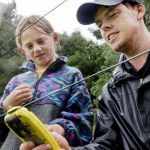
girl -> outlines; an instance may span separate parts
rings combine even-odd
[[[28,109],[37,115],[40,120],[45,124],[50,131],[56,132],[64,136],[68,140],[69,144],[73,146],[82,145],[89,143],[92,137],[93,114],[92,105],[88,90],[84,81],[62,90],[58,92],[54,93],[54,91],[79,81],[83,79],[81,72],[77,68],[71,67],[66,64],[67,58],[63,56],[58,57],[55,52],[55,44],[58,44],[58,34],[54,31],[52,26],[46,19],[41,17],[37,15],[33,15],[28,17],[23,18],[18,25],[16,31],[16,43],[19,50],[22,54],[24,54],[27,60],[21,67],[27,69],[27,71],[12,78],[5,88],[4,93],[0,100],[1,104],[0,110],[0,114],[2,114],[8,110],[11,105],[11,107],[25,104],[34,100],[41,98],[40,100],[27,106]],[[21,143],[13,134],[12,132],[7,132],[4,122],[3,118],[0,118],[0,138],[2,145],[0,150],[18,150]],[[45,97],[45,95],[49,95]]]

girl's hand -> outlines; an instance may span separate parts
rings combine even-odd
[[[64,136],[65,130],[64,129],[61,125],[57,124],[47,125],[48,124],[44,125],[47,127],[50,132],[55,132],[63,136]]]
[[[28,85],[21,85],[17,87],[9,94],[9,96],[4,100],[3,105],[4,109],[6,112],[9,108],[11,105],[11,107],[20,105],[24,102],[32,98],[33,95],[31,91],[31,87]]]

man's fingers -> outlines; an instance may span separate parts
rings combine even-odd
[[[32,149],[33,150],[51,150],[51,146],[47,144],[42,144],[44,145],[40,145]]]
[[[63,149],[67,150],[71,150],[71,149],[66,139],[61,135],[55,132],[51,132],[54,137],[58,143],[61,149],[62,150]]]
[[[35,146],[35,144],[33,142],[29,141],[30,142],[22,143],[19,150],[32,150]]]
[[[29,141],[29,142],[22,143],[19,150],[51,150],[51,146],[47,144],[40,145],[35,147],[35,144],[33,142]]]

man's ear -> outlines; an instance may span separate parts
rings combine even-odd
[[[139,20],[144,19],[145,11],[145,6],[142,4],[138,4],[136,5],[137,13],[137,19]]]
[[[58,33],[56,32],[53,33],[54,44],[58,44],[59,40]]]

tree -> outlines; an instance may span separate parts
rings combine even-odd
[[[150,31],[150,1],[148,0],[143,0],[143,2],[145,5],[146,9],[146,13],[145,18],[147,25],[147,26]]]
[[[6,4],[0,3],[1,12],[1,16],[0,17],[1,17],[0,28],[0,45],[1,49],[0,53],[0,57],[10,57],[17,54],[16,46],[14,40],[14,32],[19,19],[20,19],[20,16],[16,14],[16,4],[14,1],[11,3]],[[10,40],[11,39],[13,40]],[[8,44],[5,44],[6,43]]]
[[[19,57],[15,56],[12,57],[8,59],[0,58],[0,73],[1,71],[0,76],[0,80],[1,78],[0,83],[0,95],[2,95],[4,88],[9,80],[14,76],[22,71],[18,69],[18,65],[19,67],[20,65],[23,61],[23,59]]]
[[[61,34],[59,34],[61,49],[61,53],[66,56],[68,57],[75,54],[76,51],[78,51],[82,53],[85,49],[85,48],[89,43],[83,36],[82,38],[80,31],[77,31],[73,32],[70,36],[65,33]]]
[[[21,63],[22,62],[22,58],[18,57],[18,53],[16,47],[14,39],[14,32],[16,28],[16,25],[21,17],[20,15],[17,15],[16,10],[16,4],[14,1],[11,3],[6,4],[0,3],[0,41],[0,73],[1,71],[0,78],[0,93],[1,95],[3,91],[6,84],[10,79],[13,76],[18,73],[18,67]]]
[[[95,99],[93,100],[94,106],[97,107],[97,102],[98,104],[97,97],[99,96],[102,90],[102,88],[106,82],[108,82],[111,76],[112,76],[112,71],[113,73],[114,68],[111,69],[106,71],[100,74],[99,73],[98,80],[93,83],[91,89],[91,94],[95,97],[97,98]],[[101,66],[101,70],[107,69],[108,68],[114,65],[115,64],[117,64],[119,57],[119,53],[117,52],[112,51],[106,44],[104,44],[100,47],[103,49],[103,52],[101,56],[104,60],[104,64],[102,65]]]

